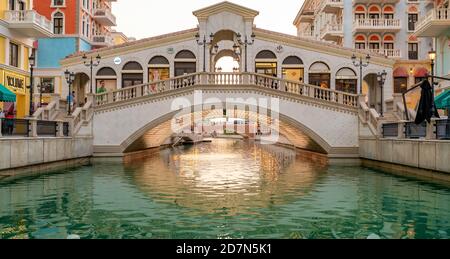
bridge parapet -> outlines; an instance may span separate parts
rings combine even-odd
[[[94,106],[101,106],[120,102],[124,102],[138,98],[181,89],[190,88],[194,88],[197,86],[232,86],[236,87],[243,86],[255,86],[262,89],[269,89],[275,92],[277,91],[291,94],[295,96],[299,96],[323,101],[348,107],[358,108],[358,95],[324,88],[299,82],[253,73],[208,73],[196,73],[135,86],[125,88],[105,93],[97,94],[94,97]]]

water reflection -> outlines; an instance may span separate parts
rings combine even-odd
[[[250,210],[286,203],[293,197],[298,197],[310,190],[312,186],[326,169],[327,163],[326,158],[316,155],[309,156],[301,155],[293,150],[275,146],[260,145],[253,142],[248,142],[228,140],[215,140],[214,143],[165,150],[151,155],[144,160],[127,159],[125,167],[131,171],[134,184],[144,192],[149,194],[153,198],[163,202],[172,203],[185,207],[196,209],[201,213],[209,213],[221,211],[228,215],[234,215],[240,213],[246,213]]]

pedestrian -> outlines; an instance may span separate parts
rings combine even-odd
[[[71,113],[73,106],[73,101],[74,97],[72,93],[69,93],[68,97],[67,95],[67,105],[69,105],[70,111]]]
[[[5,120],[6,118],[6,123],[7,135],[11,135],[13,134],[14,126],[14,115],[8,113],[7,115],[6,113]]]
[[[5,114],[1,108],[0,110],[0,119],[1,119],[5,118]]]

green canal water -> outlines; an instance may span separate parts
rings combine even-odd
[[[328,166],[321,156],[296,153],[289,149],[230,140],[218,140],[212,143],[164,150],[139,159],[128,159],[124,162],[104,162],[51,174],[0,184],[0,238],[66,238],[72,234],[85,238],[174,238],[178,239],[199,238],[226,239],[254,238],[313,239],[326,238],[339,239],[350,238],[365,239],[371,235],[386,239],[450,239],[450,187],[401,177],[361,167]]]

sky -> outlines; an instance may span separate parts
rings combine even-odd
[[[138,39],[154,36],[196,27],[197,23],[196,17],[191,12],[223,1],[221,0],[123,0],[119,0],[113,3],[113,12],[116,16],[118,25],[115,29],[124,33],[129,37],[134,37]],[[294,35],[296,31],[295,27],[292,23],[301,7],[304,0],[231,0],[231,2],[259,11],[260,13],[255,20],[256,27]]]

